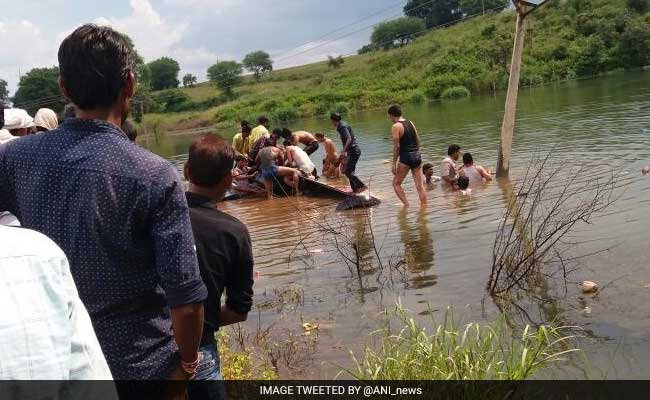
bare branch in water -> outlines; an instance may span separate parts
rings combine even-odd
[[[498,296],[507,296],[514,288],[525,289],[541,274],[548,275],[561,271],[565,281],[570,269],[568,264],[581,258],[565,256],[567,249],[577,242],[570,242],[571,235],[579,226],[591,224],[593,217],[607,208],[616,200],[614,193],[617,187],[615,175],[612,173],[608,178],[579,181],[575,178],[587,175],[590,168],[586,165],[569,172],[566,163],[558,167],[550,167],[550,154],[542,159],[533,159],[529,165],[523,179],[517,183],[516,187],[511,187],[509,182],[501,182],[505,187],[507,207],[498,227],[493,248],[493,263],[488,288],[490,294]],[[548,272],[549,268],[556,268],[558,271]]]

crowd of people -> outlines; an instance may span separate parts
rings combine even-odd
[[[219,328],[246,320],[253,301],[253,259],[250,235],[244,223],[218,209],[216,204],[234,193],[272,196],[277,186],[300,195],[300,179],[320,179],[310,156],[322,145],[325,150],[321,175],[332,179],[345,174],[354,194],[369,190],[355,172],[362,152],[352,128],[337,112],[329,117],[341,140],[341,152],[326,134],[270,128],[269,118],[260,117],[255,128],[244,120],[231,145],[213,133],[193,140],[183,174],[189,185],[186,191],[173,164],[134,144],[138,132],[126,119],[136,85],[134,71],[135,53],[123,35],[110,28],[90,24],[79,27],[64,39],[58,51],[61,91],[70,102],[59,121],[53,110],[40,109],[33,118],[18,108],[4,110],[0,143],[0,297],[8,307],[0,318],[0,343],[12,344],[0,346],[0,379],[115,379],[120,398],[223,398],[219,352],[215,336]],[[393,188],[403,204],[408,205],[402,182],[411,171],[421,203],[426,203],[425,187],[438,181],[465,191],[470,180],[490,180],[492,176],[457,145],[450,146],[439,177],[434,177],[432,163],[422,164],[418,131],[413,123],[403,117],[400,106],[393,106],[387,111],[393,123]],[[127,382],[134,380],[187,380],[187,385],[166,384],[143,388]],[[462,155],[464,167],[455,166]]]
[[[264,193],[271,199],[276,188],[282,189],[286,186],[293,194],[300,195],[299,177],[309,179],[320,179],[318,172],[310,157],[314,153],[323,145],[325,153],[321,175],[330,178],[338,178],[342,171],[349,180],[353,194],[361,193],[369,189],[356,175],[356,167],[361,151],[353,131],[349,124],[343,120],[340,114],[332,113],[330,119],[340,136],[343,149],[339,155],[334,142],[321,132],[313,134],[306,131],[292,131],[287,128],[270,130],[270,121],[265,115],[258,118],[256,127],[252,128],[248,121],[241,121],[241,130],[233,137],[232,146],[237,153],[240,160],[246,159],[248,163],[239,165],[237,173],[241,178],[234,183],[231,190],[241,196],[261,194],[255,187],[264,187]],[[278,143],[280,139],[284,139],[282,145]]]

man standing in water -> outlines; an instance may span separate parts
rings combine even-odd
[[[323,160],[323,170],[322,174],[329,178],[338,178],[340,175],[340,169],[339,156],[337,153],[336,147],[333,141],[325,136],[324,133],[316,133],[315,136],[319,143],[322,143],[325,151],[325,157]]]
[[[343,148],[342,152],[339,158],[339,162],[342,162],[345,158],[347,161],[344,173],[349,180],[353,193],[360,193],[366,191],[368,188],[355,174],[356,165],[361,155],[361,151],[358,145],[352,129],[348,123],[342,120],[341,114],[336,113],[332,113],[330,119],[340,136],[342,142]]]
[[[393,152],[392,166],[393,180],[393,187],[396,194],[404,206],[408,207],[409,205],[406,195],[401,185],[408,172],[411,171],[414,181],[415,186],[419,196],[421,205],[426,205],[427,200],[422,181],[422,159],[419,150],[420,146],[418,133],[413,123],[403,117],[401,107],[397,105],[393,105],[388,110],[389,117],[393,123],[392,130]]]
[[[448,156],[443,160],[441,164],[441,168],[440,177],[443,183],[452,186],[457,184],[458,172],[458,168],[456,165],[456,161],[458,161],[462,155],[460,146],[456,144],[451,144],[448,149]]]

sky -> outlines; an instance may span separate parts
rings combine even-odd
[[[179,78],[186,73],[193,73],[200,81],[205,80],[207,68],[218,61],[240,60],[249,52],[262,49],[272,55],[275,69],[323,60],[328,55],[349,55],[368,42],[374,24],[400,16],[405,0],[123,0],[0,0],[0,7],[5,13],[0,15],[0,78],[8,80],[10,93],[14,94],[20,75],[35,67],[49,67],[57,64],[57,51],[62,40],[79,25],[89,22],[112,26],[132,38],[138,51],[148,62],[166,55],[177,60],[182,68]]]

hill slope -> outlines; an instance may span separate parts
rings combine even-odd
[[[431,31],[404,48],[348,57],[340,69],[330,69],[325,62],[276,71],[259,83],[247,77],[235,90],[236,98],[228,101],[213,85],[204,84],[182,90],[190,99],[174,106],[174,110],[195,109],[191,111],[146,114],[145,119],[148,128],[156,132],[166,132],[213,126],[219,129],[233,130],[242,118],[253,122],[259,114],[266,114],[280,124],[296,118],[324,115],[333,110],[344,112],[387,106],[391,103],[421,102],[439,98],[446,89],[463,85],[473,94],[504,89],[507,85],[508,72],[514,31],[514,11],[509,11],[477,17],[448,28]],[[529,18],[522,79],[523,86],[594,75],[617,69],[636,68],[650,64],[650,13],[633,10],[627,7],[625,0],[553,0]],[[168,94],[158,93],[163,99]]]

